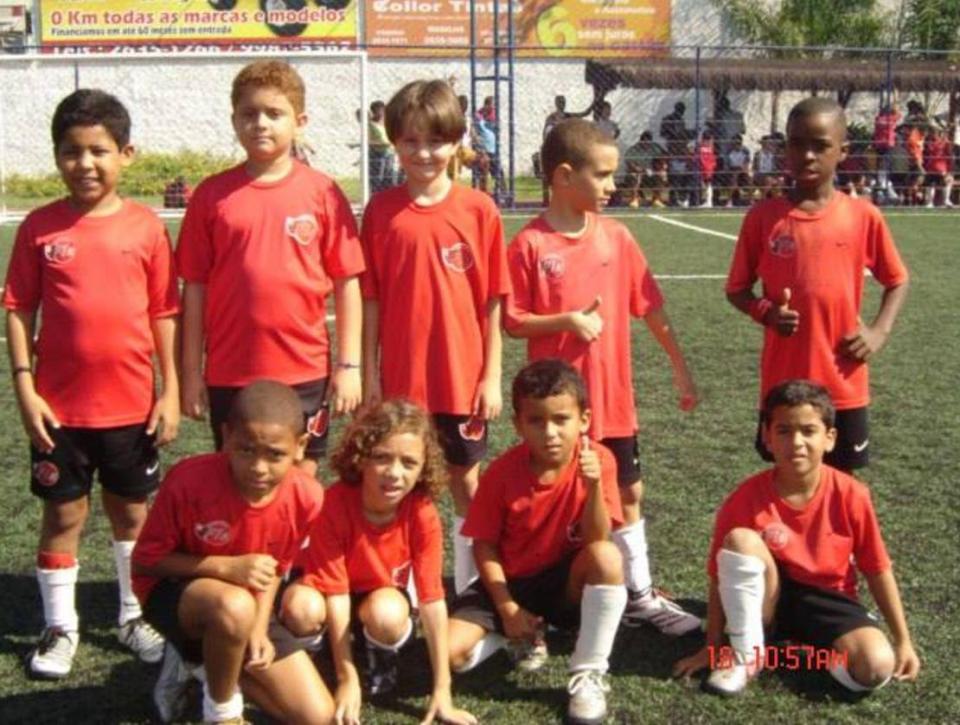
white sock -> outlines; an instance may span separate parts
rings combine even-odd
[[[831,667],[829,670],[830,675],[839,683],[852,692],[868,692],[879,689],[886,685],[890,680],[892,676],[885,679],[885,680],[874,687],[868,687],[856,681],[845,666],[840,663]]]
[[[650,588],[652,584],[645,532],[645,519],[641,518],[638,522],[620,528],[614,531],[612,537],[613,541],[621,553],[623,559],[626,588],[632,592],[639,592]]]
[[[376,639],[370,635],[365,626],[363,632],[365,638],[369,643],[377,648],[395,652],[400,650],[405,643],[410,639],[413,631],[413,624],[412,619],[408,618],[405,632],[397,641],[391,644],[382,642]]]
[[[584,586],[581,601],[580,627],[574,651],[570,658],[569,669],[572,672],[587,670],[607,671],[609,657],[627,600],[627,592],[623,585],[589,585]]]
[[[242,717],[244,708],[244,701],[241,693],[239,687],[227,702],[221,703],[215,702],[210,695],[206,681],[203,687],[203,718],[205,722],[221,722]]]
[[[118,622],[120,627],[132,620],[143,616],[140,604],[132,589],[131,578],[131,555],[136,541],[115,541],[112,544],[116,568],[119,591],[120,603]]]
[[[762,652],[764,645],[764,635],[762,615],[765,586],[765,564],[759,557],[737,553],[726,549],[720,549],[717,555],[718,573],[718,589],[726,621],[726,631],[733,649],[748,657],[752,657],[755,652]]]
[[[67,632],[76,633],[78,629],[78,616],[75,604],[75,594],[78,577],[79,565],[73,567],[58,569],[43,569],[37,568],[36,572],[43,605],[45,623],[47,627],[58,627]]]
[[[455,594],[460,594],[479,576],[473,556],[472,539],[464,536],[460,533],[465,519],[459,516],[454,516],[453,546],[454,550],[454,574]]]
[[[953,182],[949,183],[946,183],[944,187],[944,205],[951,203],[951,199],[953,187]]]
[[[494,632],[488,632],[472,649],[466,662],[460,667],[453,670],[458,673],[466,672],[471,670],[493,655],[498,651],[505,648],[507,644],[507,639],[501,634]]]

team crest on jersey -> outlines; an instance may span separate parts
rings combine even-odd
[[[772,551],[779,551],[786,547],[789,541],[790,535],[790,531],[782,522],[772,522],[764,528],[761,535],[768,548]]]
[[[486,429],[486,424],[484,420],[476,416],[471,416],[467,421],[460,423],[458,427],[460,435],[464,440],[473,441],[479,441],[483,439]]]
[[[391,572],[391,579],[394,586],[401,588],[405,587],[408,581],[409,575],[411,568],[411,562],[407,561],[399,566],[393,568]]]
[[[548,254],[541,258],[539,262],[540,269],[547,278],[554,280],[562,278],[565,271],[565,260],[560,254]]]
[[[59,238],[47,243],[43,247],[43,253],[46,260],[52,263],[59,264],[66,264],[73,260],[76,254],[76,247],[72,240],[63,238]]]
[[[33,465],[33,475],[39,485],[46,487],[53,487],[59,480],[60,473],[58,466],[52,461],[39,461]]]
[[[195,534],[200,540],[209,545],[214,546],[223,546],[230,542],[230,528],[228,523],[223,520],[217,520],[205,523],[197,523],[194,527]]]
[[[444,265],[453,270],[459,272],[465,272],[473,267],[475,263],[474,257],[470,247],[465,243],[459,242],[447,247],[441,247],[441,257]]]
[[[310,214],[301,214],[301,215],[285,218],[285,232],[302,246],[308,246],[316,236],[319,228],[318,224],[314,215]]]
[[[318,410],[315,414],[308,419],[306,428],[308,433],[313,437],[320,438],[327,434],[329,423],[329,409],[325,406]]]
[[[769,244],[771,253],[776,256],[788,258],[794,256],[796,252],[796,244],[794,239],[788,235],[780,235],[771,239]]]
[[[579,520],[569,523],[567,530],[567,538],[570,543],[577,544],[582,543],[582,534]]]

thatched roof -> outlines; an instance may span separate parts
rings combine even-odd
[[[702,88],[723,91],[728,90],[877,91],[888,86],[887,57],[880,53],[866,59],[838,57],[820,60],[771,58],[700,58],[699,83]],[[601,96],[619,86],[652,89],[688,89],[697,86],[696,60],[692,58],[646,58],[632,62],[604,63],[589,60],[586,65],[586,82],[594,86],[596,93]],[[960,62],[900,60],[894,59],[891,66],[891,82],[900,92],[960,92]]]

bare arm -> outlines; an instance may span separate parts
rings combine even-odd
[[[662,308],[649,312],[643,319],[654,337],[669,357],[673,372],[674,383],[680,397],[679,404],[681,409],[688,411],[694,409],[698,402],[698,394],[684,356],[675,337],[672,326],[665,310]]]
[[[350,594],[328,595],[326,599],[327,611],[328,633],[338,683],[334,693],[336,708],[336,721],[345,725],[358,725],[362,698],[358,673],[352,658],[350,639]]]
[[[337,342],[337,358],[334,362],[330,397],[332,412],[336,414],[352,412],[361,402],[361,355],[363,312],[363,305],[358,277],[354,276],[344,279],[338,279],[334,281]]]
[[[907,296],[909,283],[905,280],[901,285],[885,288],[878,313],[871,325],[865,325],[861,322],[853,333],[844,336],[841,345],[841,350],[845,355],[861,360],[865,360],[880,350],[885,345]]]
[[[496,547],[491,543],[475,539],[473,543],[474,555],[480,577],[503,622],[504,631],[508,638],[532,641],[538,636],[542,625],[542,619],[521,608],[513,598],[507,586],[506,576]]]
[[[256,616],[248,647],[248,660],[245,666],[246,670],[264,670],[272,664],[276,655],[275,647],[269,637],[268,632],[269,624],[273,606],[281,581],[280,576],[274,576],[272,581],[264,591],[255,593],[256,607]]]
[[[36,311],[11,310],[7,312],[6,323],[7,343],[11,369],[14,377],[14,386],[23,426],[34,445],[40,450],[48,453],[54,449],[54,443],[47,426],[57,428],[60,424],[47,402],[36,392],[34,375],[32,371],[33,355],[33,333],[36,315]]]
[[[894,645],[895,659],[894,678],[900,680],[916,680],[920,669],[920,662],[914,648],[908,628],[899,590],[891,568],[884,572],[865,576],[870,591],[890,630]]]
[[[203,376],[204,326],[203,320],[206,291],[206,285],[192,282],[186,282],[183,289],[182,306],[181,396],[181,407],[184,414],[195,419],[202,419],[208,408],[207,396]]]
[[[502,407],[502,393],[501,389],[502,367],[501,298],[497,297],[488,301],[486,331],[484,339],[484,363],[481,379],[474,396],[473,407],[473,414],[487,420],[498,417]]]
[[[176,362],[178,354],[177,344],[178,320],[176,316],[152,319],[151,327],[162,383],[161,391],[151,413],[147,429],[148,434],[157,433],[157,444],[161,446],[173,441],[177,436],[180,420],[180,394]]]
[[[468,712],[454,708],[451,690],[451,678],[449,666],[448,629],[448,615],[445,601],[441,599],[420,605],[420,613],[423,630],[427,642],[434,680],[430,703],[424,723],[432,722],[436,719],[442,722],[472,724],[477,720]]]
[[[362,305],[363,314],[362,333],[362,382],[364,402],[374,402],[378,400],[381,393],[379,359],[379,301],[371,299],[364,299]]]
[[[587,491],[587,495],[580,521],[582,538],[585,544],[608,540],[610,535],[610,518],[603,495],[601,463],[596,451],[590,447],[588,438],[584,434],[582,438],[578,464],[580,473]]]
[[[708,666],[718,656],[717,652],[724,642],[724,636],[725,618],[720,599],[716,578],[710,577],[709,584],[706,631],[706,645],[695,653],[676,662],[673,669],[673,676],[678,677],[688,677]]]
[[[158,577],[178,578],[182,579],[203,578],[217,579],[263,592],[277,579],[276,571],[277,563],[273,557],[267,554],[250,554],[235,556],[201,556],[179,552],[171,552],[153,564],[145,565],[134,561],[133,569],[136,574]]]

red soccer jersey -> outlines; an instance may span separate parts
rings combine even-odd
[[[591,434],[595,439],[632,436],[638,427],[633,390],[630,333],[630,316],[642,317],[664,305],[661,292],[638,245],[624,225],[601,215],[589,214],[585,234],[575,240],[555,232],[541,216],[528,223],[511,242],[507,253],[514,290],[504,317],[508,328],[527,314],[548,315],[586,309],[599,296],[601,300],[599,311],[604,323],[601,335],[591,343],[567,332],[528,338],[528,357],[531,361],[554,357],[561,358],[574,366],[586,381],[593,413]]]
[[[327,376],[329,372],[329,341],[325,321],[325,296],[332,290],[334,280],[358,275],[365,268],[351,206],[335,183],[327,176],[296,161],[291,172],[282,180],[267,183],[252,180],[241,165],[206,179],[199,185],[187,209],[179,237],[176,260],[184,280],[205,285],[204,330],[207,356],[205,377],[209,386],[242,386],[264,377],[294,385]]]
[[[875,147],[882,150],[891,148],[895,145],[896,139],[896,127],[901,117],[899,113],[890,111],[879,113],[875,118],[875,125],[873,137],[873,143]]]
[[[550,484],[542,484],[532,472],[530,464],[530,451],[524,442],[508,450],[494,461],[483,474],[462,529],[462,534],[497,546],[501,564],[508,578],[529,576],[558,562],[566,555],[581,548],[580,521],[587,494],[584,484],[578,472],[579,447],[567,468]],[[593,443],[600,456],[602,469],[601,479],[602,493],[613,528],[618,527],[623,519],[617,480],[616,463],[612,453],[602,445]]]
[[[717,165],[717,158],[713,142],[701,142],[697,147],[697,162],[701,173],[702,181],[707,182],[712,181]]]
[[[799,312],[799,327],[793,335],[784,338],[766,326],[761,361],[760,400],[770,388],[788,379],[804,378],[814,380],[827,387],[837,409],[844,410],[866,406],[869,402],[868,365],[839,353],[843,336],[857,329],[866,268],[887,289],[904,283],[909,277],[880,211],[867,200],[836,193],[827,206],[814,214],[797,210],[786,197],[762,201],[748,212],[740,231],[726,285],[728,294],[752,288],[759,277],[763,296],[777,303],[786,287],[791,289],[790,307]]]
[[[925,170],[930,173],[944,175],[950,173],[952,165],[952,145],[948,139],[932,137],[927,139],[924,151],[925,155]]]
[[[146,422],[154,399],[152,320],[179,312],[178,291],[169,240],[164,225],[150,209],[125,199],[119,212],[105,216],[88,216],[75,211],[65,199],[31,211],[18,230],[3,295],[3,305],[9,310],[35,311],[39,306],[41,323],[36,345],[38,393],[46,400],[62,424],[80,427],[105,428]]]
[[[169,471],[161,486],[133,552],[133,563],[145,566],[153,565],[171,553],[177,552],[199,556],[237,556],[254,553],[269,554],[278,561],[278,575],[284,575],[290,568],[321,509],[323,490],[316,480],[294,466],[275,490],[275,496],[266,505],[254,506],[240,496],[232,480],[227,454],[214,453],[191,457],[180,462]],[[133,588],[141,603],[145,603],[158,578],[134,574]]]
[[[382,393],[385,398],[405,396],[433,413],[468,415],[485,362],[484,342],[489,302],[510,292],[501,218],[492,200],[485,193],[455,184],[445,199],[432,207],[414,205],[405,186],[394,187],[375,195],[365,210],[361,232],[368,269],[362,277],[363,297],[379,302],[379,331]]]
[[[760,534],[774,558],[794,581],[828,590],[833,590],[857,598],[855,565],[864,574],[880,574],[891,567],[867,486],[848,475],[824,464],[819,485],[812,499],[801,509],[793,508],[778,495],[774,482],[774,469],[768,469],[745,480],[725,500],[718,511],[708,561],[708,574],[717,578],[716,556],[727,533],[734,528],[749,528]]]
[[[420,493],[410,493],[401,501],[394,520],[383,527],[372,524],[364,517],[360,486],[340,482],[327,490],[322,512],[311,533],[309,547],[304,553],[304,583],[314,587],[325,594],[345,594],[353,592],[367,592],[384,587],[406,588],[412,571],[419,599],[425,603],[444,599],[442,578],[443,535],[438,513],[430,498]]]

